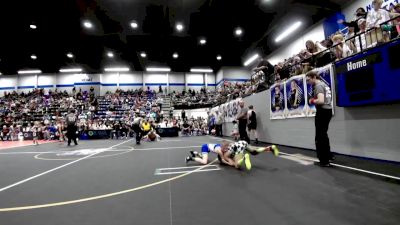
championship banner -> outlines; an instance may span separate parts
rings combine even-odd
[[[305,99],[306,87],[306,83],[305,76],[303,75],[298,75],[300,76],[295,76],[290,78],[285,82],[286,104],[286,117],[289,118],[293,118],[306,117],[307,113],[307,105]]]
[[[334,115],[333,98],[333,93],[332,93],[334,85],[333,74],[333,65],[331,64],[317,69],[316,68],[317,73],[321,76],[321,81],[325,83],[329,88],[330,86],[332,102],[331,103],[332,108],[332,112]],[[308,117],[314,117],[316,113],[316,109],[315,105],[309,105],[308,100],[312,98],[313,98],[314,94],[313,86],[309,84],[306,84],[307,90],[307,94],[306,103],[308,107],[307,114]]]
[[[284,83],[279,83],[271,86],[270,91],[271,100],[270,101],[270,118],[271,120],[276,119],[285,119],[285,114],[284,114],[286,106],[285,103],[285,87]]]

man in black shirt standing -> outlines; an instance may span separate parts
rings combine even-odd
[[[181,119],[184,120],[186,119],[186,114],[185,110],[182,110],[181,113]]]
[[[258,144],[258,140],[257,125],[257,120],[256,113],[255,113],[253,105],[251,105],[249,106],[248,117],[248,128],[250,135],[253,133],[255,140],[255,144]]]
[[[241,100],[239,103],[240,106],[239,113],[236,119],[239,121],[239,130],[240,138],[241,140],[245,140],[248,144],[250,144],[250,140],[249,138],[246,130],[248,118],[248,109],[244,107],[244,101]]]
[[[77,130],[76,121],[75,109],[71,109],[69,114],[66,116],[67,130],[68,146],[70,146],[71,142],[71,140],[73,140],[75,145],[78,145],[76,138],[77,138],[76,135]]]

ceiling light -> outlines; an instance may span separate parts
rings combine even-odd
[[[166,68],[165,66],[165,68],[155,67],[149,67],[145,69],[147,70],[145,71],[152,72],[170,72],[171,70],[170,68]]]
[[[31,55],[31,59],[36,60],[37,58],[37,56],[35,55]]]
[[[82,72],[82,69],[80,68],[69,68],[67,69],[62,69],[58,70],[62,73],[66,73],[77,72]]]
[[[173,58],[177,59],[179,57],[178,53],[174,53],[173,56]]]
[[[249,65],[253,62],[258,58],[260,57],[258,56],[260,55],[256,54],[251,57],[246,61],[245,60],[244,66],[248,66]]]
[[[211,69],[207,69],[195,68],[191,68],[191,70],[190,71],[194,73],[196,72],[205,73],[211,73],[214,71]]]
[[[18,74],[38,74],[43,72],[40,70],[20,70],[19,69]]]
[[[133,29],[137,29],[138,27],[138,23],[134,21],[130,23],[130,25]]]
[[[275,39],[275,42],[280,42],[280,41],[288,36],[300,27],[302,23],[299,21],[293,24],[287,29],[282,33]]]
[[[38,27],[36,25],[32,24],[30,26],[31,29],[36,29]]]
[[[203,38],[201,39],[200,40],[200,44],[202,45],[206,44],[206,40],[207,39]]]
[[[177,23],[176,26],[177,31],[182,31],[184,28],[183,24],[179,23]]]
[[[83,23],[84,27],[89,29],[93,27],[93,24],[91,22],[87,21],[86,21]]]
[[[69,58],[73,58],[75,56],[71,53],[67,53],[67,57]]]
[[[143,58],[146,58],[147,56],[148,55],[144,52],[143,52],[139,55]]]
[[[103,69],[107,72],[126,72],[130,70],[128,67],[110,67]]]
[[[107,55],[109,58],[113,58],[114,56],[115,55],[111,52],[108,52]]]
[[[236,28],[235,31],[235,35],[237,36],[241,36],[243,34],[243,30],[240,28]]]
[[[217,55],[216,59],[219,61],[222,59],[221,55]]]

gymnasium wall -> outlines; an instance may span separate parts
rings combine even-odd
[[[169,88],[170,92],[176,91],[177,92],[181,92],[184,90],[185,90],[186,85],[185,80],[185,74],[183,73],[170,73],[169,76]]]
[[[298,54],[301,50],[306,48],[305,45],[306,41],[310,40],[317,41],[321,41],[325,39],[324,27],[322,22],[320,22],[308,29],[302,34],[294,41],[290,43],[284,43],[284,45],[277,50],[267,56],[267,60],[273,65],[275,65],[281,62],[285,59],[292,57],[296,54]]]
[[[369,106],[361,107],[345,108],[335,107],[335,114],[330,124],[329,133],[332,151],[343,154],[370,158],[394,161],[400,162],[400,133],[399,129],[400,125],[400,104],[391,104],[389,105]],[[314,118],[305,118],[278,120],[270,120],[270,91],[266,91],[244,98],[245,106],[254,105],[257,113],[259,140],[266,142],[296,147],[311,149],[315,149],[314,140],[315,131],[314,122]],[[232,123],[225,123],[223,131],[225,136],[229,135],[232,129]]]
[[[4,91],[10,91],[27,92],[37,87],[46,89],[47,90],[56,88],[60,91],[66,91],[71,92],[74,87],[78,90],[86,91],[90,89],[90,87],[94,87],[97,94],[103,95],[108,91],[115,92],[115,90],[119,88],[123,90],[134,90],[140,88],[145,88],[150,87],[150,89],[158,91],[161,84],[164,92],[166,87],[171,91],[174,90],[180,92],[186,89],[199,90],[204,87],[207,80],[208,89],[215,90],[215,74],[183,73],[178,73],[174,72],[170,73],[149,73],[132,71],[134,72],[120,73],[88,74],[68,74],[70,73],[27,75],[4,75],[0,76],[0,96],[4,96]]]
[[[216,84],[217,86],[221,84],[223,81],[238,82],[246,82],[250,80],[251,78],[251,70],[245,67],[222,67],[218,73],[217,72],[216,80]]]

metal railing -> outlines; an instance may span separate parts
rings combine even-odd
[[[285,65],[282,69],[283,72],[270,74],[269,77],[263,77],[260,79],[265,81],[265,85],[271,85],[277,81],[276,78],[283,74],[283,80],[295,75],[299,75],[309,71],[310,70],[317,67],[322,67],[330,63],[336,62],[361,53],[367,50],[385,43],[387,43],[398,39],[400,34],[400,15],[380,24],[378,27],[374,27],[366,30],[344,40],[343,42],[335,44],[322,51],[315,54],[310,57],[302,59],[300,62],[293,64]],[[348,55],[343,56],[343,52],[344,44],[346,44]],[[256,80],[251,79],[254,84],[261,83]],[[306,64],[310,66],[310,69],[305,68]],[[252,74],[252,78],[255,77],[256,73]],[[392,36],[397,33],[396,37]],[[302,73],[298,73],[300,69]],[[339,54],[341,50],[342,55]],[[300,52],[297,56],[301,54]]]

